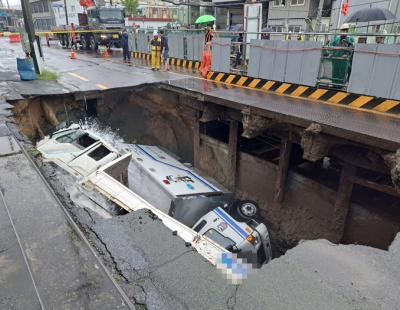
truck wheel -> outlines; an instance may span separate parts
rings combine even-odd
[[[259,208],[256,202],[255,202],[251,200],[245,200],[241,201],[238,201],[236,210],[239,216],[247,220],[253,219],[257,217],[259,212]]]
[[[93,51],[97,51],[98,47],[98,45],[94,37],[95,36],[90,36],[90,49]]]
[[[86,35],[82,35],[80,38],[81,44],[83,48],[83,49],[88,50],[90,49],[90,43],[87,39]]]

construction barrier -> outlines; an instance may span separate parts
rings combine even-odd
[[[20,34],[12,34],[10,35],[9,36],[9,42],[12,43],[19,43],[21,40]]]
[[[223,83],[227,85],[232,85],[272,92],[277,94],[306,99],[322,101],[329,104],[344,106],[354,109],[367,110],[382,113],[386,113],[400,115],[400,101],[384,98],[351,93],[339,90],[306,86],[256,78],[233,74],[212,71],[207,74],[207,79]]]
[[[190,60],[173,58],[169,57],[169,61],[171,65],[176,66],[182,67],[190,69],[199,69],[201,63],[198,61],[194,61]],[[142,59],[147,61],[151,61],[151,54],[145,53],[133,52],[132,54],[133,58]]]

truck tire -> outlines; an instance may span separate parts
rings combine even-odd
[[[90,42],[88,41],[88,37],[85,35],[81,35],[80,37],[80,41],[83,48],[83,49],[88,50],[90,49]]]
[[[257,218],[259,214],[259,208],[256,202],[255,202],[251,200],[245,200],[241,201],[236,202],[236,211],[240,218],[243,218],[244,220],[248,220]]]
[[[93,51],[97,51],[98,47],[98,44],[94,36],[92,35],[91,35],[89,40],[90,44],[90,49]]]

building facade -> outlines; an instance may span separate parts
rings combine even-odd
[[[69,24],[73,23],[76,25],[80,24],[79,23],[78,16],[79,13],[83,13],[83,7],[80,5],[79,0],[66,0],[67,9],[68,21]],[[52,7],[54,15],[55,21],[56,26],[59,27],[66,25],[66,20],[64,0],[59,0],[61,1],[57,1],[51,2]]]
[[[29,0],[30,4],[32,13],[32,17],[35,30],[40,31],[49,30],[56,26],[55,18],[54,13],[52,7],[52,2],[49,0]]]
[[[332,0],[275,0],[270,2],[269,6],[267,26],[274,32],[297,32],[320,31],[326,31],[329,29],[330,17],[332,9]]]

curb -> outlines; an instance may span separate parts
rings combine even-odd
[[[187,60],[183,59],[173,58],[170,57],[170,63],[171,65],[183,67],[191,69],[198,69],[200,65],[200,62],[198,61]],[[148,60],[151,60],[151,54],[144,53],[138,52],[133,52],[133,57],[136,58]]]
[[[275,93],[288,95],[293,97],[304,98],[323,101],[329,104],[332,104],[348,106],[355,109],[366,110],[372,110],[376,112],[387,113],[399,115],[400,113],[400,101],[376,97],[350,93],[340,90],[336,90],[324,88],[320,88],[275,81],[233,74],[217,72],[208,72],[207,79],[228,84],[267,91],[270,91]]]

